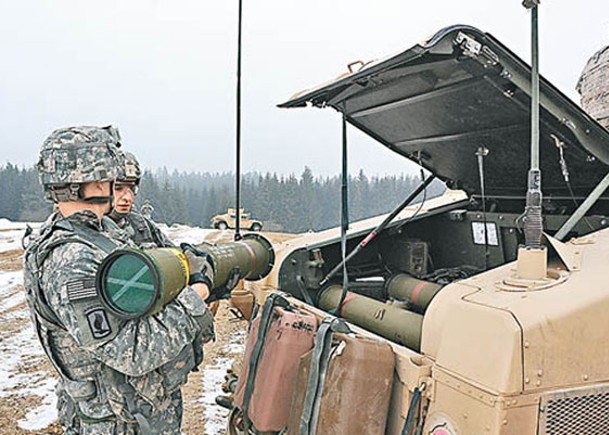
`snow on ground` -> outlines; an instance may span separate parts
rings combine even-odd
[[[25,328],[15,334],[3,337],[0,343],[0,358],[3,362],[0,366],[0,399],[12,396],[30,397],[35,396],[40,397],[41,401],[39,405],[29,410],[24,419],[17,422],[21,428],[31,430],[39,430],[47,427],[57,418],[56,401],[54,390],[57,380],[46,371],[35,368],[44,360],[44,353],[35,336],[34,328],[28,320]]]
[[[169,227],[162,224],[158,226],[174,243],[179,244],[183,242],[194,243],[192,244],[200,243],[205,240],[211,243],[215,243],[224,236],[229,233],[229,230],[222,231],[197,227],[190,227],[185,225],[175,224]]]
[[[17,422],[21,428],[32,430],[38,430],[48,427],[56,418],[56,406],[54,390],[56,379],[47,372],[36,368],[44,361],[44,353],[35,336],[35,332],[28,316],[23,285],[23,276],[21,270],[0,270],[0,331],[0,362],[0,400],[13,396],[28,397],[40,397],[39,404],[28,411],[24,420]],[[21,236],[12,233],[23,233],[23,229],[0,231],[0,253],[18,249],[13,239],[19,240],[19,245]],[[1,220],[0,225],[7,227],[6,220]]]
[[[0,271],[0,314],[15,307],[25,301],[25,295],[22,287],[23,281],[23,276],[22,271]],[[0,252],[2,252],[2,248],[0,246]]]
[[[204,406],[204,416],[205,420],[204,433],[208,435],[214,435],[224,433],[227,426],[228,410],[216,404],[215,399],[217,396],[227,394],[222,391],[221,387],[225,380],[226,371],[231,365],[234,356],[244,352],[245,331],[239,331],[231,336],[230,341],[223,346],[223,350],[226,356],[222,356],[218,357],[214,364],[206,366],[203,373],[203,394],[200,401]]]
[[[22,373],[17,370],[21,364],[26,363],[37,357],[43,356],[43,350],[35,338],[35,334],[32,325],[28,323],[26,327],[16,334],[4,338],[0,343],[0,355],[2,355],[2,363],[0,366],[0,398],[16,393],[23,394],[28,393],[23,389],[37,388],[41,380],[47,377],[41,374]]]
[[[48,378],[37,387],[29,389],[28,393],[34,395],[42,397],[42,402],[40,406],[30,410],[26,413],[25,418],[18,421],[18,426],[25,430],[36,431],[44,429],[53,423],[57,418],[57,400],[54,391],[57,380],[52,378]]]
[[[4,218],[0,218],[0,253],[11,250],[22,248],[21,241],[27,226],[29,225],[32,229],[36,230],[40,227],[41,223],[36,223],[14,222]]]

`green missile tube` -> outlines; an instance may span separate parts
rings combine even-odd
[[[175,298],[188,283],[189,267],[187,259],[180,250],[172,248],[163,248],[147,250],[143,250],[136,248],[127,248],[115,251],[110,254],[102,261],[96,276],[96,285],[98,294],[104,306],[111,312],[121,318],[130,319],[140,317],[146,314],[154,314],[158,312],[168,303]]]
[[[420,346],[423,316],[394,305],[384,303],[368,297],[348,291],[340,311],[342,317],[354,324],[416,351],[420,351]],[[342,291],[342,286],[334,285],[322,291],[319,297],[319,307],[326,311],[335,310],[340,302]]]
[[[196,248],[208,254],[212,259],[215,267],[214,288],[218,287],[226,283],[234,269],[238,269],[241,277],[249,281],[255,281],[261,279],[269,274],[273,266],[275,259],[274,251],[270,242],[265,238],[258,234],[250,233],[243,236],[240,241],[231,242],[215,245],[208,243],[196,244]]]
[[[146,250],[135,248],[126,248],[112,252],[102,261],[96,276],[96,286],[98,295],[103,305],[111,312],[120,318],[131,319],[157,313],[168,303],[176,297],[188,283],[191,272],[187,258],[181,250],[174,248],[161,248]],[[225,284],[237,271],[239,277],[252,281],[261,279],[270,273],[274,264],[275,256],[271,243],[259,234],[247,234],[241,241],[215,245],[204,243],[197,246],[199,250],[204,252],[213,263],[216,272],[213,282],[213,288],[217,288]]]
[[[432,300],[443,287],[442,285],[427,281],[417,279],[407,274],[402,273],[391,276],[386,284],[386,291],[388,296],[392,298],[410,303],[415,311],[424,312]]]

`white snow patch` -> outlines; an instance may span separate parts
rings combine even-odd
[[[28,372],[20,369],[21,364],[35,365],[44,358],[44,352],[37,339],[32,325],[28,324],[26,328],[13,335],[5,337],[0,343],[0,359],[2,363],[0,367],[0,398],[17,395],[22,397],[37,396],[42,398],[41,405],[28,411],[24,419],[17,422],[20,427],[30,430],[40,430],[46,428],[57,419],[56,398],[54,391],[57,379],[48,375],[45,371]]]
[[[159,224],[160,229],[175,243],[179,244],[183,242],[194,243],[200,243],[211,234],[217,232],[217,230],[207,229],[176,224],[169,227],[163,224]]]
[[[0,271],[0,313],[10,309],[20,304],[25,301],[25,293],[21,287],[18,287],[23,284],[23,276],[22,271],[9,271],[11,272]]]
[[[16,394],[26,396],[32,394],[36,394],[37,389],[44,382],[48,380],[48,376],[45,372],[41,371],[30,373],[18,373],[19,364],[33,358],[41,360],[43,358],[44,352],[35,335],[33,325],[28,324],[28,326],[16,334],[4,338],[0,343],[0,359],[2,363],[0,366],[0,398]]]
[[[22,248],[21,241],[24,234],[24,230],[0,230],[0,252],[2,252]]]
[[[230,342],[223,348],[227,353],[231,355],[239,355],[243,353],[245,348],[246,330],[242,330],[232,334]]]
[[[5,218],[0,218],[0,229],[11,228],[13,228],[16,224],[10,220]]]
[[[25,230],[28,225],[35,230],[39,229],[42,223],[38,222],[13,222],[4,218],[0,218],[0,252],[22,248],[21,241],[24,234]]]
[[[215,435],[225,433],[227,426],[229,411],[223,407],[216,404],[215,400],[216,396],[225,394],[221,387],[225,380],[225,376],[232,363],[234,355],[243,353],[244,349],[245,331],[240,331],[231,335],[231,340],[223,348],[228,356],[224,357],[218,358],[215,364],[205,367],[203,375],[203,393],[199,402],[204,404],[204,412],[203,414],[205,419],[204,434],[211,435]]]
[[[208,435],[214,435],[222,433],[226,430],[227,424],[228,410],[216,404],[215,399],[218,395],[224,394],[221,388],[227,369],[230,365],[231,359],[224,357],[218,359],[215,365],[205,367],[203,381],[203,394],[200,400],[204,405],[204,416],[205,420],[204,433]]]
[[[28,225],[34,229],[39,228],[42,224],[42,222],[14,222],[8,219],[4,218],[0,218],[0,230],[25,230]]]
[[[53,423],[57,418],[57,398],[54,391],[57,380],[55,379],[45,379],[47,380],[36,388],[29,391],[29,394],[41,396],[42,398],[42,402],[40,406],[27,412],[24,419],[22,419],[17,422],[19,427],[23,429],[32,431],[44,429]]]

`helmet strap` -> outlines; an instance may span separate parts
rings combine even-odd
[[[111,210],[108,214],[111,218],[115,219],[115,220],[124,218],[130,214],[128,213],[118,212],[114,206],[113,206]]]

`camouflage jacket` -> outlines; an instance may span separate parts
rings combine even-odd
[[[41,229],[39,236],[28,246],[24,258],[24,276],[28,302],[41,344],[61,377],[61,385],[76,404],[76,412],[81,420],[88,423],[118,422],[122,424],[134,424],[143,416],[151,425],[159,428],[158,433],[179,433],[181,402],[176,406],[176,395],[180,386],[186,382],[188,373],[199,365],[202,359],[202,345],[213,336],[213,324],[209,310],[193,289],[187,287],[158,314],[131,320],[119,319],[106,310],[99,301],[95,288],[95,273],[100,263],[110,250],[127,243],[125,235],[108,217],[100,221],[92,212],[79,212],[64,219],[59,213],[52,216]],[[107,433],[96,429],[92,433]]]
[[[133,211],[128,214],[117,218],[113,218],[116,223],[122,230],[126,232],[128,236],[137,246],[145,248],[158,247],[173,247],[175,246],[163,232],[158,227],[152,220],[139,213]]]

